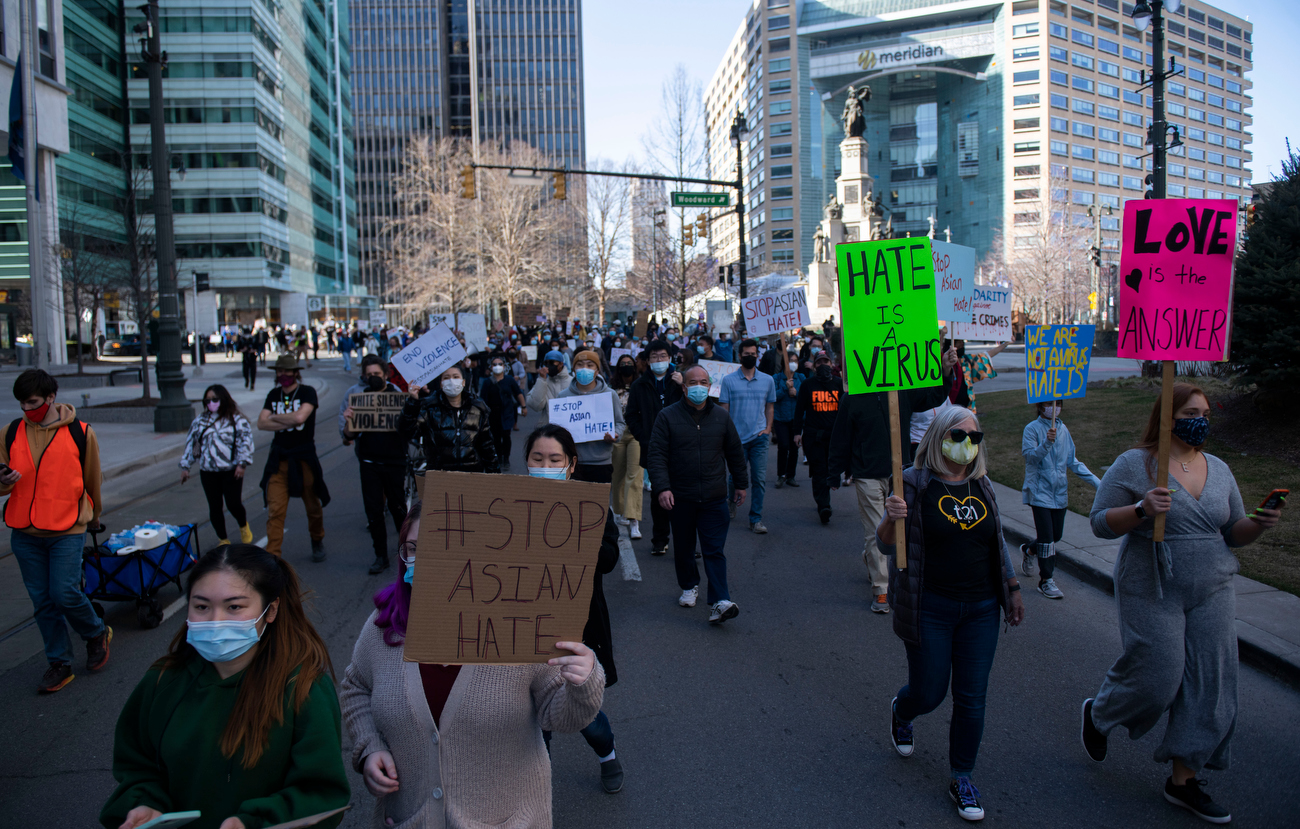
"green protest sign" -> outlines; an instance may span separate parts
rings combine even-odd
[[[943,380],[933,261],[929,238],[922,237],[837,244],[835,249],[844,342],[844,366],[849,394],[883,391],[898,391],[942,385]]]

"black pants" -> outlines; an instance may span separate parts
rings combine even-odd
[[[652,519],[651,542],[652,550],[659,550],[666,549],[669,543],[671,527],[671,512],[660,505],[657,496],[652,492],[650,496],[651,515]]]
[[[257,353],[248,352],[243,355],[242,361],[243,377],[246,388],[251,390],[254,389],[257,372]]]
[[[233,470],[212,472],[200,470],[200,480],[208,503],[212,528],[219,540],[228,540],[222,503],[224,498],[225,504],[240,528],[247,523],[246,511],[242,504],[242,479],[236,479]]]
[[[388,542],[384,517],[385,503],[398,531],[407,513],[404,488],[405,467],[401,464],[386,464],[361,461],[359,465],[361,489],[363,504],[376,557],[388,559]]]
[[[778,445],[777,460],[777,478],[793,479],[797,473],[799,447],[795,445],[792,421],[774,421],[773,426]]]
[[[491,432],[500,464],[503,468],[509,464],[512,450],[512,426],[506,426],[500,422],[494,420],[491,424]]]
[[[612,483],[612,476],[613,464],[586,464],[579,462],[573,478],[575,480],[598,483]]]
[[[818,510],[830,507],[829,448],[831,434],[828,430],[808,428],[804,432],[802,442],[804,451],[807,457],[814,498]]]
[[[1054,544],[1062,539],[1066,508],[1056,509],[1031,505],[1036,531],[1036,544],[1041,545]],[[1040,583],[1052,577],[1054,572],[1055,554],[1048,556],[1039,555]]]

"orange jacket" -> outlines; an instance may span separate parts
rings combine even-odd
[[[97,523],[102,507],[100,492],[101,473],[97,440],[92,429],[85,425],[86,455],[84,465],[80,460],[78,447],[66,427],[75,419],[75,407],[55,403],[58,420],[50,426],[35,425],[24,419],[18,427],[13,446],[7,451],[0,441],[0,460],[23,475],[13,486],[0,485],[0,495],[11,495],[4,511],[5,524],[38,537],[83,533],[90,522]]]

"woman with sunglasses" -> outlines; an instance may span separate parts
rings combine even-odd
[[[904,642],[909,666],[908,681],[892,701],[891,739],[900,756],[910,757],[914,751],[913,720],[936,709],[946,697],[950,675],[954,706],[949,731],[950,795],[961,818],[972,821],[985,817],[978,792],[971,780],[983,731],[986,693],[1002,615],[1012,627],[1021,624],[1024,611],[1019,587],[1003,537],[993,486],[987,476],[979,421],[967,408],[955,407],[939,410],[920,443],[912,468],[904,470],[904,495],[891,494],[886,501],[885,516],[876,530],[877,544],[890,563],[889,603],[894,611],[893,630]],[[905,520],[906,570],[895,565],[895,520]]]
[[[208,503],[211,524],[220,545],[230,544],[222,504],[223,500],[239,527],[241,543],[250,544],[253,539],[242,500],[242,485],[247,466],[251,463],[254,450],[251,424],[223,385],[213,384],[204,391],[203,410],[192,422],[180,462],[182,485],[189,479],[191,466],[198,461],[201,482]]]

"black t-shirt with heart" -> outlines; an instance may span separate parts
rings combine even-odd
[[[1000,552],[990,511],[978,485],[973,481],[957,484],[947,483],[937,478],[932,478],[922,499],[922,524],[925,546],[924,589],[956,601],[975,602],[997,597],[998,588],[995,575],[1000,564]]]

